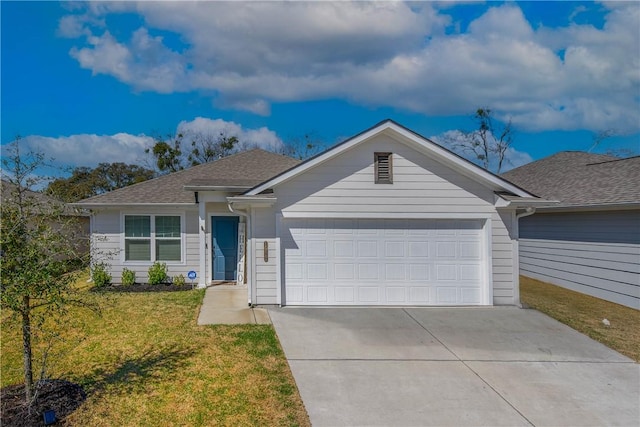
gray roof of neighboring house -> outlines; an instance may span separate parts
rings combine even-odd
[[[298,160],[282,155],[259,149],[253,149],[183,170],[82,200],[78,205],[90,205],[147,204],[151,203],[166,204],[195,204],[193,192],[185,190],[184,186],[195,187],[235,187],[248,189],[298,164]]]
[[[24,194],[29,200],[42,208],[54,208],[57,210],[62,207],[62,214],[70,216],[86,216],[86,213],[78,212],[69,205],[53,197],[41,192],[26,190]],[[4,179],[0,180],[0,203],[4,200],[11,200],[14,194],[16,194],[17,189],[16,185]]]
[[[596,205],[640,203],[640,156],[622,159],[611,156],[572,151],[565,151],[525,165],[504,173],[503,177],[530,192],[546,199],[557,200],[561,203],[553,207],[572,206],[592,206]]]

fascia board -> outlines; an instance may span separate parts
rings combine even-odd
[[[640,203],[634,202],[629,203],[614,203],[600,204],[578,205],[545,206],[536,208],[538,212],[575,212],[598,211],[611,211],[634,210],[640,209]]]
[[[401,126],[391,123],[389,128],[402,137],[404,143],[423,152],[429,153],[431,156],[461,173],[488,186],[493,189],[498,188],[512,193],[521,197],[535,197],[535,196],[520,188],[497,176],[462,158],[448,150],[423,137],[416,134]]]
[[[68,205],[77,208],[86,208],[90,209],[97,208],[111,208],[134,207],[191,207],[196,206],[195,202],[193,203],[71,203]]]
[[[206,185],[202,186],[194,185],[186,185],[182,188],[186,191],[210,191],[239,192],[245,191],[251,188],[247,186],[224,186]]]
[[[227,202],[236,205],[249,206],[262,207],[266,207],[271,206],[275,204],[278,198],[272,197],[264,197],[256,196],[258,197],[244,196],[232,196],[227,198]]]

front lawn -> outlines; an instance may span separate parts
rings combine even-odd
[[[86,402],[66,420],[72,425],[113,426],[168,425],[309,425],[309,421],[274,330],[271,325],[197,326],[196,319],[204,290],[167,292],[139,294],[124,293],[100,295],[105,305],[101,317],[81,310],[74,310],[67,323],[59,327],[60,337],[50,356],[49,377],[66,379],[81,385],[89,395]],[[1,334],[2,350],[2,387],[22,382],[21,340],[17,322],[3,313]]]
[[[520,276],[520,290],[522,303],[538,310],[584,334],[633,359],[640,363],[640,311],[586,295],[530,278]],[[604,324],[602,319],[607,319],[610,323],[610,327]]]

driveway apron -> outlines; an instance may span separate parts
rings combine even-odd
[[[537,311],[514,308],[271,308],[269,313],[282,345],[313,426],[594,426],[611,425],[640,426],[640,365]]]

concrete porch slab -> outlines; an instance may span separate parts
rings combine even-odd
[[[271,323],[268,313],[265,309],[252,308],[248,306],[247,286],[223,286],[207,287],[198,318],[198,325],[231,324],[269,324]]]

